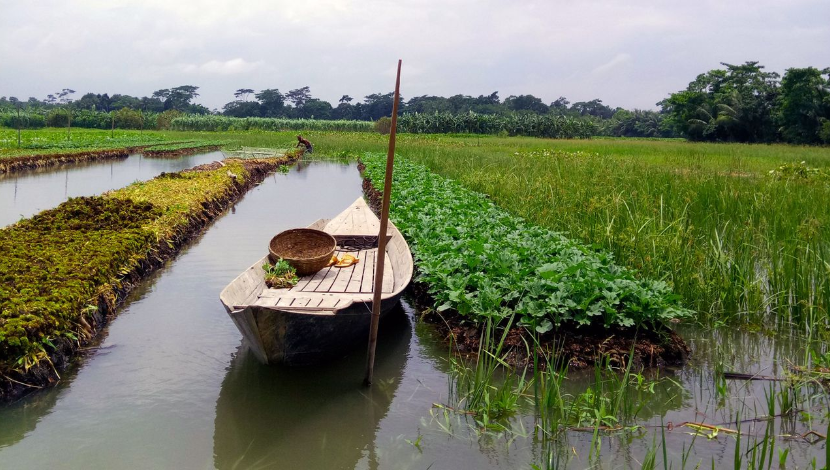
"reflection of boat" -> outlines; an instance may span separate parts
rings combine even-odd
[[[231,364],[223,382],[217,402],[214,437],[214,465],[218,470],[255,468],[316,469],[354,468],[362,458],[373,459],[376,429],[388,410],[400,383],[411,339],[411,327],[407,316],[395,308],[380,326],[373,386],[368,388],[361,385],[365,370],[365,354],[361,350],[342,359],[311,368],[262,367],[244,342]]]
[[[380,223],[363,199],[359,198],[334,219],[317,221],[309,227],[326,231],[339,240],[338,250],[356,254],[360,262],[347,268],[325,268],[312,275],[302,277],[293,288],[274,289],[265,287],[263,265],[268,260],[264,257],[231,282],[220,294],[220,298],[230,316],[258,359],[264,363],[279,363],[298,365],[313,363],[344,354],[359,343],[367,341],[371,316],[377,249],[377,237]],[[408,245],[396,227],[390,221],[388,233],[381,300],[381,316],[397,304],[403,291],[410,281],[413,270],[413,261]]]

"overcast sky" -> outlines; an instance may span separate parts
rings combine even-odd
[[[789,67],[830,67],[830,0],[551,0],[544,2],[496,0],[233,0],[0,0],[0,96],[43,97],[64,87],[77,90],[76,98],[87,92],[149,96],[154,90],[182,85],[199,85],[199,102],[211,108],[221,108],[238,88],[289,90],[309,85],[313,96],[335,103],[345,93],[361,101],[366,94],[392,91],[396,59],[403,59],[402,94],[406,99],[418,95],[489,94],[497,90],[502,99],[512,94],[533,94],[548,103],[563,95],[573,102],[599,98],[612,107],[651,108],[670,93],[684,88],[698,74],[719,66],[719,62],[738,63],[753,59],[782,74]]]

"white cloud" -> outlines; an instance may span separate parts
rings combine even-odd
[[[591,72],[592,75],[602,75],[628,62],[632,59],[632,55],[625,53],[618,53],[614,58],[607,62],[593,69]]]
[[[211,60],[200,65],[190,64],[184,64],[180,67],[182,71],[186,73],[205,74],[232,75],[251,73],[264,65],[264,61],[248,62],[242,58],[236,58],[225,61]]]

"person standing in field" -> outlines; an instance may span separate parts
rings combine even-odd
[[[313,151],[313,147],[309,140],[303,138],[301,135],[297,135],[298,142],[297,147],[301,145],[303,145],[308,153],[312,153]]]

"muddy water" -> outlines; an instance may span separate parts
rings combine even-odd
[[[172,159],[148,158],[138,154],[122,159],[103,162],[92,162],[55,168],[48,168],[5,175],[0,175],[0,228],[47,209],[53,208],[70,197],[97,195],[108,190],[119,188],[138,180],[148,180],[163,172],[174,172],[201,164],[223,159],[224,155],[220,151]]]
[[[448,403],[447,348],[427,325],[412,321],[418,315],[407,304],[381,325],[375,386],[369,390],[360,386],[364,365],[364,350],[322,367],[295,369],[261,366],[248,350],[217,299],[220,290],[253,261],[260,258],[273,233],[334,215],[360,194],[360,179],[353,166],[317,162],[265,180],[171,263],[135,291],[121,314],[111,323],[97,348],[54,389],[42,392],[0,410],[0,468],[249,469],[326,469],[525,468],[557,460],[562,468],[639,468],[647,452],[665,437],[673,468],[681,468],[684,449],[690,448],[687,467],[732,468],[736,438],[722,434],[712,439],[691,436],[685,427],[662,431],[661,423],[691,421],[730,422],[740,410],[742,418],[766,414],[764,398],[769,382],[730,383],[725,394],[718,394],[712,372],[715,367],[767,375],[779,375],[788,362],[803,356],[797,342],[731,332],[710,333],[689,329],[683,332],[695,351],[695,359],[685,368],[644,375],[645,382],[657,381],[655,386],[632,395],[642,405],[635,420],[645,428],[593,438],[591,433],[567,431],[548,458],[549,441],[534,436],[535,410],[525,403],[500,431],[482,431],[470,417],[433,406]],[[786,449],[786,468],[805,468],[815,457],[818,469],[824,464],[825,445],[776,437],[773,455],[777,468],[780,452]],[[811,398],[812,422],[802,415],[775,421],[775,435],[802,433],[811,425],[826,433],[826,400],[820,388],[805,391]],[[592,371],[565,380],[566,393],[578,395],[593,385]],[[747,440],[766,424],[749,423],[743,426],[742,454]],[[599,459],[590,458],[592,441],[600,448]]]

